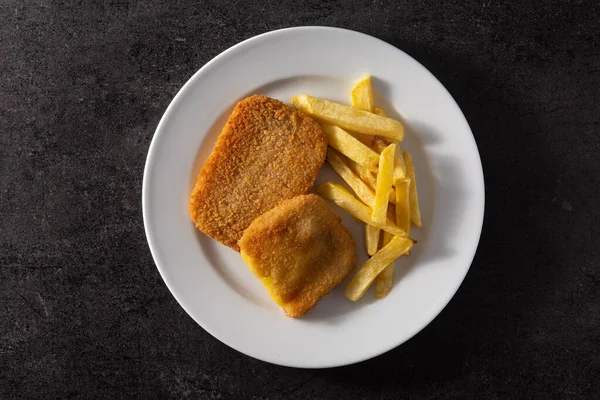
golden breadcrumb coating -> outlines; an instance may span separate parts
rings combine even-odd
[[[254,219],[275,206],[281,201],[310,191],[326,156],[327,139],[320,125],[313,119],[277,100],[261,95],[254,95],[238,102],[221,133],[211,154],[201,170],[189,201],[190,215],[197,228],[218,241],[239,252],[238,242],[244,231]]]
[[[254,220],[247,229],[239,242],[242,256],[252,271],[264,284],[272,297],[285,311],[289,317],[300,317],[311,309],[341,281],[355,265],[356,247],[350,232],[341,224],[339,216],[333,212],[322,198],[313,194],[299,196],[283,201],[277,206]]]

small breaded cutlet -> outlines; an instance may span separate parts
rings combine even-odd
[[[197,228],[209,236],[239,252],[238,242],[244,231],[255,218],[274,207],[281,201],[310,191],[326,156],[327,138],[320,125],[315,120],[277,100],[261,95],[254,95],[238,102],[221,133],[211,154],[201,170],[189,201],[190,215]]]
[[[285,311],[289,317],[300,317],[309,311],[334,287],[339,284],[355,265],[356,249],[355,243],[350,233],[341,223],[339,216],[335,214],[321,197],[308,193],[282,202],[277,206],[254,220],[246,230],[240,241],[241,255],[251,270],[263,283],[271,296]]]

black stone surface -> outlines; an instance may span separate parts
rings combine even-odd
[[[217,1],[5,1],[0,3],[0,399],[58,398],[343,399],[451,398],[496,399],[598,398],[600,390],[600,137],[600,9],[597,2],[441,1],[257,1],[228,3]],[[469,121],[480,149],[485,172],[487,202],[483,236],[473,266],[457,295],[434,322],[406,344],[384,355],[361,364],[329,370],[299,370],[271,365],[246,357],[214,339],[187,316],[164,285],[154,265],[144,235],[141,210],[141,183],[146,153],[159,118],[179,88],[202,65],[222,51],[244,39],[269,30],[296,25],[328,25],[348,28],[374,35],[408,52],[434,73],[454,96]]]

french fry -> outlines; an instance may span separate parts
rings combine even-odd
[[[398,179],[404,179],[406,176],[406,167],[404,159],[402,155],[402,150],[399,143],[396,143],[396,153],[401,155],[395,158],[393,177],[394,184]],[[381,153],[390,143],[377,136],[373,138],[371,148],[378,153]]]
[[[379,155],[373,150],[362,143],[357,139],[341,128],[337,126],[327,124],[323,124],[323,128],[328,137],[329,145],[336,150],[343,154],[350,159],[363,166],[371,170],[377,170],[377,166],[379,161]]]
[[[368,224],[379,228],[396,236],[405,236],[404,230],[400,229],[390,220],[386,219],[384,223],[377,223],[371,219],[372,209],[358,200],[342,186],[331,182],[325,182],[317,187],[316,191],[323,197],[332,201],[348,212],[354,217]]]
[[[410,180],[400,180],[396,182],[395,196],[396,202],[394,209],[396,224],[406,230],[408,235],[410,234],[409,188]],[[376,278],[375,297],[379,299],[386,297],[391,292],[394,272],[394,266],[393,263],[385,268]],[[383,240],[383,245],[386,245],[391,240],[392,236],[388,233],[384,231]],[[403,255],[409,255],[408,249]]]
[[[417,186],[415,175],[414,166],[412,158],[410,152],[405,152],[403,155],[406,165],[407,176],[411,181],[409,190],[410,204],[410,210],[411,220],[418,228],[422,227],[421,215],[418,197]]]
[[[394,262],[385,267],[377,276],[376,280],[375,293],[375,298],[381,299],[387,296],[391,292],[393,280],[394,266]],[[383,246],[387,245],[391,240],[393,236],[387,232],[384,232],[383,241]]]
[[[373,91],[371,83],[371,75],[367,75],[355,84],[355,85],[351,91],[351,97],[352,105],[357,108],[365,111],[372,112],[374,111],[374,98]]]
[[[377,175],[370,170],[364,167],[349,159],[345,159],[346,163],[351,170],[364,182],[375,192],[376,185]],[[390,189],[389,199],[390,203],[395,204],[395,193],[393,189]]]
[[[397,203],[395,209],[396,224],[406,230],[408,236],[410,233],[411,224],[410,203],[410,179],[405,179],[396,181],[396,188],[395,188]],[[409,256],[409,250],[404,254]]]
[[[355,301],[361,298],[375,279],[386,267],[392,263],[399,257],[412,247],[413,243],[411,238],[399,236],[394,236],[389,243],[376,253],[358,270],[344,291],[345,296],[351,300]]]
[[[407,234],[410,235],[410,205],[408,193],[410,184],[410,179],[403,179],[396,182],[396,204],[395,211],[396,225],[406,230]],[[382,299],[392,292],[392,282],[394,278],[394,264],[390,264],[377,276],[377,280],[375,282],[375,298]],[[383,244],[384,246],[389,243],[392,237],[389,233],[385,232],[383,234]],[[404,253],[405,257],[409,254],[408,250]]]
[[[371,256],[377,252],[379,244],[380,232],[382,231],[378,228],[367,224],[365,224],[365,249],[368,255]]]
[[[377,182],[375,196],[375,201],[373,209],[372,218],[375,222],[380,224],[385,222],[389,200],[389,195],[392,184],[392,178],[394,162],[395,144],[390,144],[387,148],[382,151],[379,160],[379,171],[377,177]]]
[[[376,277],[375,297],[381,299],[387,296],[391,292],[393,280],[394,267],[393,263],[384,268],[385,269]],[[404,162],[403,157],[395,157],[393,173],[393,183],[400,179],[405,177],[404,167]],[[372,147],[376,152],[380,153],[387,147],[388,143],[377,136],[373,138]],[[383,247],[391,241],[392,237],[388,232],[384,232],[383,237]],[[390,202],[396,204],[397,198],[396,192],[392,189],[389,196],[390,198]],[[381,108],[375,108],[374,112],[378,115],[386,117],[389,115]],[[397,142],[397,149],[402,155],[400,144]],[[398,212],[396,208],[396,220]]]
[[[375,191],[376,185],[376,174],[370,170],[363,166],[357,163],[352,160],[348,160],[347,164],[352,171],[358,176],[371,188]]]
[[[351,170],[365,183],[374,191],[377,186],[377,175],[370,170],[358,164],[351,160],[348,160],[347,163]],[[396,204],[396,195],[393,189],[390,189],[390,203]]]
[[[393,178],[394,176],[394,182],[398,181],[397,180],[406,178],[406,165],[403,156],[402,148],[401,148],[399,143],[397,143],[397,147],[396,150],[398,155],[400,156],[396,156],[395,160]]]
[[[373,135],[377,135],[391,139],[395,141],[401,141],[404,136],[404,129],[401,123],[390,118],[378,116],[378,115],[349,106],[336,103],[310,96],[305,94],[301,94],[291,98],[290,101],[294,107],[318,119],[351,131]]]
[[[346,163],[349,167],[356,175],[360,177],[362,181],[366,183],[369,187],[375,191],[376,187],[377,175],[370,170],[360,165],[353,161],[348,159]],[[389,203],[395,204],[396,200],[395,199],[395,194],[393,189],[390,189],[389,198]]]
[[[410,235],[411,217],[411,211],[410,196],[409,198],[411,179],[405,179],[396,181],[396,205],[395,209],[396,213],[396,224],[401,227]]]
[[[399,179],[403,179],[405,176],[406,170],[404,161],[402,157],[397,157],[394,168],[394,182]],[[379,153],[390,143],[379,137],[374,137],[372,143],[372,148]],[[390,117],[383,108],[374,107],[374,113],[380,116],[385,117]],[[396,151],[402,156],[402,150],[399,143],[397,143]]]
[[[406,226],[406,220],[408,221],[408,225],[410,229],[410,216],[406,212],[409,206],[408,201],[408,185],[410,180],[402,181],[396,181],[396,190],[394,191],[396,203],[394,215],[395,213],[396,224],[404,223]],[[375,295],[376,298],[381,299],[387,296],[391,292],[393,280],[394,268],[394,264],[392,263],[385,268],[376,278]],[[390,242],[392,237],[389,233],[384,232],[383,239],[383,244],[384,246]],[[408,249],[404,255],[409,255]],[[410,230],[407,230],[407,234],[409,234]]]
[[[375,202],[375,193],[370,187],[357,176],[352,171],[344,162],[344,161],[333,149],[328,149],[327,156],[327,161],[331,166],[352,189],[360,200],[367,205],[372,208]]]

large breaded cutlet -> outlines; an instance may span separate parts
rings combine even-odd
[[[327,138],[321,127],[315,120],[277,100],[261,95],[254,95],[238,102],[221,133],[211,154],[201,170],[190,198],[190,215],[197,228],[218,241],[238,251],[238,242],[244,231],[254,219],[275,206],[281,201],[310,191],[326,156]]]
[[[309,194],[295,197],[282,202],[253,221],[247,229],[239,242],[242,257],[256,276],[262,281],[271,296],[285,311],[289,317],[300,317],[310,310],[335,286],[340,283],[355,265],[355,243],[349,231],[341,224],[339,216],[333,212],[322,198],[313,194]]]

